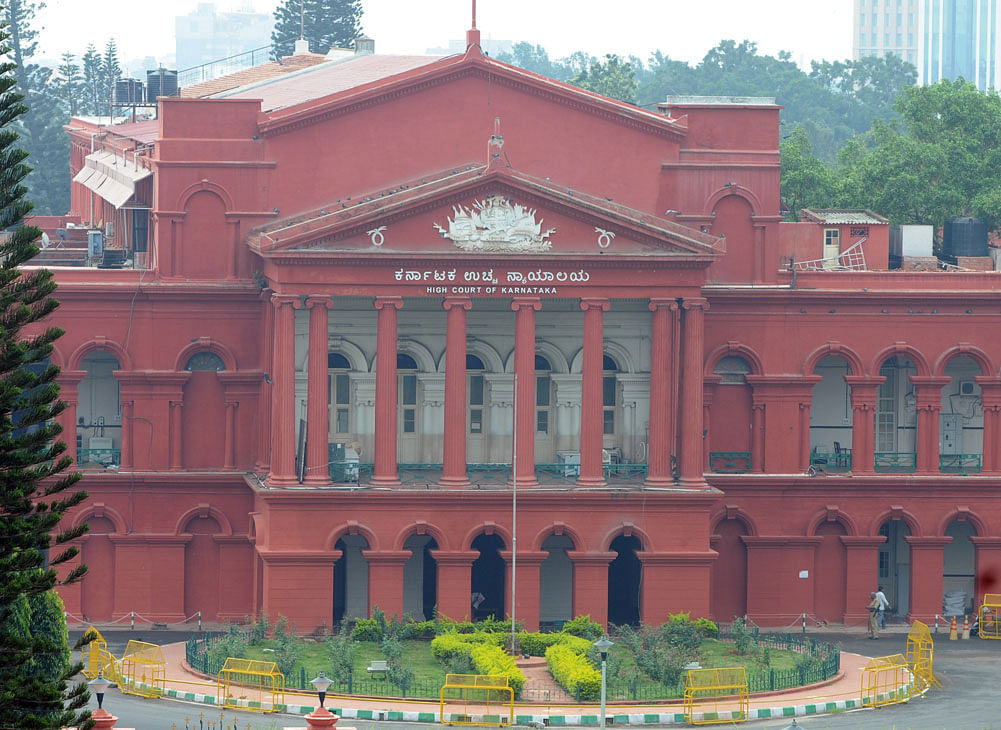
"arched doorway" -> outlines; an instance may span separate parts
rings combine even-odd
[[[542,550],[549,553],[540,566],[540,604],[539,609],[540,625],[556,628],[573,618],[573,564],[566,551],[575,550],[574,541],[567,535],[551,535],[542,542]]]
[[[189,617],[200,611],[204,621],[216,621],[219,609],[219,573],[220,569],[219,552],[219,545],[214,537],[222,532],[219,524],[216,519],[208,515],[191,518],[183,529],[184,533],[191,535],[191,540],[185,545],[184,566],[184,616]]]
[[[904,538],[912,533],[905,521],[898,519],[891,519],[883,522],[878,533],[888,539],[878,547],[878,583],[884,587],[884,592],[890,604],[887,614],[905,616],[909,609],[911,577],[910,570],[910,547]]]
[[[616,624],[638,625],[640,618],[641,563],[636,553],[642,548],[641,543],[636,536],[620,535],[611,542],[610,549],[618,554],[610,563],[608,570],[608,622]]]
[[[710,444],[709,467],[712,472],[746,472],[751,470],[752,448],[752,390],[745,377],[753,370],[744,358],[734,355],[722,357],[712,372],[721,377],[714,391],[710,416],[709,440]]]
[[[738,519],[725,519],[718,524],[715,530],[713,546],[719,555],[711,566],[711,611],[716,620],[722,622],[731,622],[734,618],[745,616],[747,612],[747,549],[742,537],[751,533],[744,522]]]
[[[368,587],[368,563],[361,551],[369,549],[368,541],[361,535],[348,534],[340,538],[335,545],[335,549],[341,551],[341,557],[334,563],[333,622],[338,626],[344,619],[369,616]]]
[[[473,561],[471,571],[471,603],[473,620],[480,620],[492,616],[498,619],[503,619],[505,615],[505,598],[506,564],[499,552],[505,548],[503,540],[497,534],[480,534],[472,541],[471,548],[479,552],[479,556]]]
[[[814,374],[822,377],[813,387],[810,414],[810,464],[818,471],[846,471],[852,469],[851,454],[853,423],[850,388],[844,377],[851,373],[849,363],[842,357],[830,355],[822,358],[814,369]]]
[[[121,368],[118,360],[107,351],[95,351],[84,357],[80,367],[87,373],[79,385],[79,404],[77,408],[77,428],[76,433],[79,465],[106,466],[119,465],[122,433],[119,385],[113,373]]]
[[[194,353],[186,363],[185,370],[191,372],[191,376],[184,386],[184,407],[182,411],[183,434],[182,439],[182,464],[189,469],[219,469],[226,462],[223,451],[225,442],[225,399],[222,385],[216,373],[225,371],[225,364],[217,354],[210,351]]]
[[[904,356],[893,356],[886,360],[881,367],[879,373],[885,380],[878,388],[877,395],[875,445],[875,471],[880,472],[912,472],[916,467],[916,393],[909,377],[918,373],[912,362]]]
[[[976,592],[976,555],[975,546],[971,538],[978,536],[974,524],[968,520],[954,520],[946,528],[945,535],[953,539],[944,546],[943,577],[943,593],[947,595],[952,593],[955,601],[956,592],[962,591],[964,595],[964,612],[969,613],[975,609]]]
[[[815,535],[822,539],[815,552],[814,580],[814,611],[816,618],[833,623],[843,623],[846,606],[846,551],[841,536],[847,535],[847,531],[839,521],[825,521],[817,527]]]
[[[115,562],[115,548],[110,536],[116,533],[115,524],[107,517],[91,517],[87,520],[89,531],[83,542],[81,553],[81,562],[88,566],[88,571],[82,579],[81,592],[81,610],[84,618],[91,622],[111,621],[114,604],[116,567]]]
[[[984,417],[980,385],[976,382],[975,377],[983,374],[978,363],[970,356],[957,356],[948,361],[944,373],[952,379],[942,390],[939,423],[939,438],[940,470],[944,473],[980,473],[982,466]]]
[[[438,549],[438,543],[431,535],[414,534],[407,538],[403,546],[404,550],[410,550],[413,554],[404,564],[404,613],[415,617],[419,620],[433,620],[437,599],[437,562],[430,551]]]

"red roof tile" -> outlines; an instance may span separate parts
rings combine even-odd
[[[286,57],[280,62],[272,62],[259,65],[180,89],[180,96],[186,98],[203,98],[248,85],[275,78],[323,63],[327,60],[324,54],[309,53]]]

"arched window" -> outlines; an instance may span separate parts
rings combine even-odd
[[[332,440],[336,440],[350,434],[351,422],[350,415],[351,409],[350,386],[349,372],[351,368],[350,362],[342,353],[328,353],[327,361],[329,384],[328,394],[329,402],[329,433]]]
[[[603,357],[603,433],[607,436],[616,435],[616,419],[617,391],[616,374],[620,369],[613,358],[606,354]]]
[[[721,376],[720,384],[735,385],[742,385],[746,383],[746,375],[751,372],[750,365],[741,357],[732,355],[724,357],[719,361],[714,369],[713,373]]]
[[[486,368],[483,362],[477,355],[467,354],[466,359],[466,367],[468,383],[468,421],[470,434],[482,434],[484,430],[484,408],[485,400],[484,377],[483,372]]]
[[[403,434],[415,434],[417,430],[417,386],[418,382],[417,375],[418,366],[413,356],[400,352],[397,356],[397,363],[399,387],[398,397],[400,406],[400,429]]]
[[[185,371],[213,371],[218,372],[226,370],[225,365],[221,357],[215,353],[210,351],[202,351],[192,355],[188,360],[185,366]]]
[[[551,427],[552,381],[551,374],[552,369],[550,361],[542,355],[536,354],[535,359],[536,381],[536,434],[549,435]]]

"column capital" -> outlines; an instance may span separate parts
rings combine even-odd
[[[302,298],[298,295],[274,293],[271,296],[271,300],[276,307],[280,307],[284,305],[291,305],[297,309],[303,306]]]
[[[374,301],[374,306],[377,310],[381,310],[387,307],[398,309],[401,309],[403,305],[402,297],[388,296],[381,297],[376,297]]]
[[[590,297],[586,298],[580,298],[579,305],[582,310],[599,309],[603,312],[610,310],[610,304],[607,298],[601,298]]]
[[[542,307],[541,300],[536,297],[514,297],[511,302],[511,309],[517,311],[521,309],[530,308],[536,311],[540,311]]]
[[[470,310],[472,305],[471,300],[467,297],[446,297],[442,303],[443,308],[448,311],[455,307],[459,307],[465,310]]]
[[[679,305],[678,300],[671,298],[650,298],[648,305],[648,309],[651,311],[656,311],[660,309],[666,309],[670,311],[675,311],[679,309]]]
[[[684,310],[691,310],[700,309],[703,311],[709,310],[709,305],[708,300],[702,297],[685,297],[683,300],[681,305]]]
[[[326,295],[308,295],[305,299],[305,308],[312,309],[319,306],[322,306],[328,309],[332,308],[333,304],[331,297]]]

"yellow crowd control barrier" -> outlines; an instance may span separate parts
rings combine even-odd
[[[165,661],[160,646],[136,640],[130,640],[119,663],[119,672],[120,676],[119,687],[123,693],[152,698],[162,697],[165,693]]]
[[[980,606],[978,620],[978,633],[980,638],[987,639],[1001,639],[1001,594],[985,594],[982,606]]]
[[[912,674],[906,659],[901,653],[889,656],[872,658],[863,669],[861,684],[861,699],[864,707],[876,707],[909,701],[913,688]]]
[[[217,702],[219,707],[266,712],[276,712],[284,710],[284,675],[278,670],[277,663],[229,657],[218,674],[217,685]]]
[[[914,676],[915,692],[921,692],[932,687],[941,688],[941,684],[935,676],[933,672],[934,643],[928,626],[920,621],[914,621],[907,637],[906,654],[907,661]]]
[[[440,692],[440,715],[442,723],[454,725],[485,725],[489,724],[501,726],[511,725],[513,718],[513,689],[509,686],[508,677],[497,675],[446,674],[446,681]],[[447,704],[450,710],[446,714]]]
[[[88,679],[94,679],[100,674],[111,682],[119,682],[118,664],[117,660],[107,649],[107,642],[97,629],[92,626],[85,632],[84,639],[90,637],[90,641],[81,647],[81,661],[84,666],[83,673]]]
[[[697,669],[688,670],[685,680],[684,699],[684,707],[685,721],[690,724],[713,724],[739,722],[748,720],[749,702],[749,691],[745,667],[731,667],[729,668]],[[703,714],[697,721],[694,714],[698,711]]]

